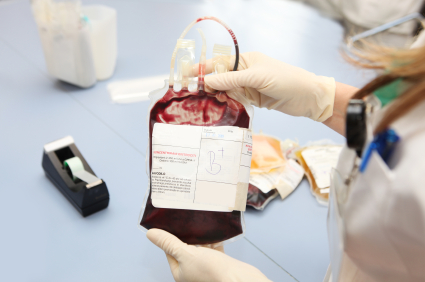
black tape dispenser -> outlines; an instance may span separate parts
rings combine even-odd
[[[70,136],[63,138],[47,144],[44,147],[42,166],[46,175],[55,185],[61,192],[84,217],[92,214],[107,207],[109,203],[109,195],[106,184],[104,181],[96,177],[94,173],[74,143],[74,139]]]

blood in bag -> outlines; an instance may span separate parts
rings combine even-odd
[[[227,96],[225,92],[217,94],[212,94],[202,91],[193,93],[185,90],[175,93],[171,87],[160,101],[158,101],[152,109],[150,115],[150,129],[149,127],[150,138],[152,138],[153,127],[155,123],[165,123],[183,125],[206,126],[237,126],[243,128],[248,128],[250,119],[243,105]],[[243,233],[241,211],[221,212],[160,208],[156,208],[152,205],[151,192],[150,193],[146,205],[144,214],[140,224],[147,229],[154,228],[158,228],[169,232],[177,237],[184,242],[190,244],[211,244],[221,242]],[[151,170],[152,162],[152,158],[151,156],[149,166]],[[152,151],[152,144],[150,143],[150,151]]]
[[[254,185],[250,183],[249,186],[248,191],[247,202],[247,206],[250,206],[258,210],[263,210],[266,205],[272,200],[278,196],[278,191],[275,189],[270,190],[268,193],[263,193],[259,188]]]

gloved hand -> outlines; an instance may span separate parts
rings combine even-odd
[[[204,247],[198,247],[185,244],[173,235],[165,231],[158,229],[150,229],[147,233],[147,238],[153,243],[165,252],[175,281],[180,282],[219,281],[257,281],[255,282],[269,281],[265,275],[260,272],[257,268],[232,258],[224,253],[222,246],[217,249],[213,249]]]
[[[211,88],[224,91],[236,88],[244,88],[245,96],[256,106],[276,110],[290,115],[307,117],[316,121],[322,122],[332,116],[334,103],[335,91],[335,79],[322,76],[318,76],[305,70],[285,63],[267,56],[258,52],[248,52],[240,55],[240,59],[238,67],[238,71],[214,75],[205,76],[205,84]],[[206,66],[206,73],[211,73],[212,69],[212,60],[208,60]],[[231,56],[229,66],[230,70],[233,69],[235,56]]]

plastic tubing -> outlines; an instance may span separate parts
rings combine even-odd
[[[203,46],[202,44],[201,56],[199,62],[198,81],[198,89],[199,91],[204,90],[204,79],[205,75],[206,59],[206,40],[203,31],[199,28],[197,29],[200,34],[202,38]]]
[[[211,20],[215,21],[219,23],[224,27],[225,27],[232,37],[235,47],[236,56],[235,57],[235,63],[233,71],[236,71],[238,66],[239,60],[239,49],[237,40],[235,35],[231,29],[224,22],[219,19],[215,17],[210,16],[206,16],[197,19],[188,25],[179,38],[179,39],[183,39],[186,35],[189,30],[197,23],[204,20]],[[170,70],[169,85],[171,88],[174,84],[174,74],[175,60],[178,48],[177,43],[172,54]],[[199,72],[197,77],[202,79],[202,83],[198,80],[198,90],[202,84],[201,88],[203,89],[203,80],[205,73],[205,60],[203,66],[201,66],[202,62],[200,60]]]

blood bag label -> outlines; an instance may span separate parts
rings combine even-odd
[[[282,179],[295,188],[301,181],[303,177],[305,172],[302,166],[299,165],[295,160],[291,159],[289,159],[284,171],[282,175]]]
[[[223,126],[209,127],[156,123],[153,128],[152,139],[152,165],[151,174],[152,204],[158,208],[173,208],[218,211],[231,211],[235,207],[236,195],[238,183],[248,183],[252,151],[252,136],[250,130],[232,126]]]
[[[342,148],[342,146],[313,146],[302,151],[301,153],[314,178],[318,188],[325,188],[330,187],[330,177],[332,168],[336,167]]]
[[[282,174],[282,170],[276,169],[268,173],[252,174],[249,181],[250,183],[260,189],[263,193],[267,193],[274,189],[276,184],[279,179],[281,174]]]

